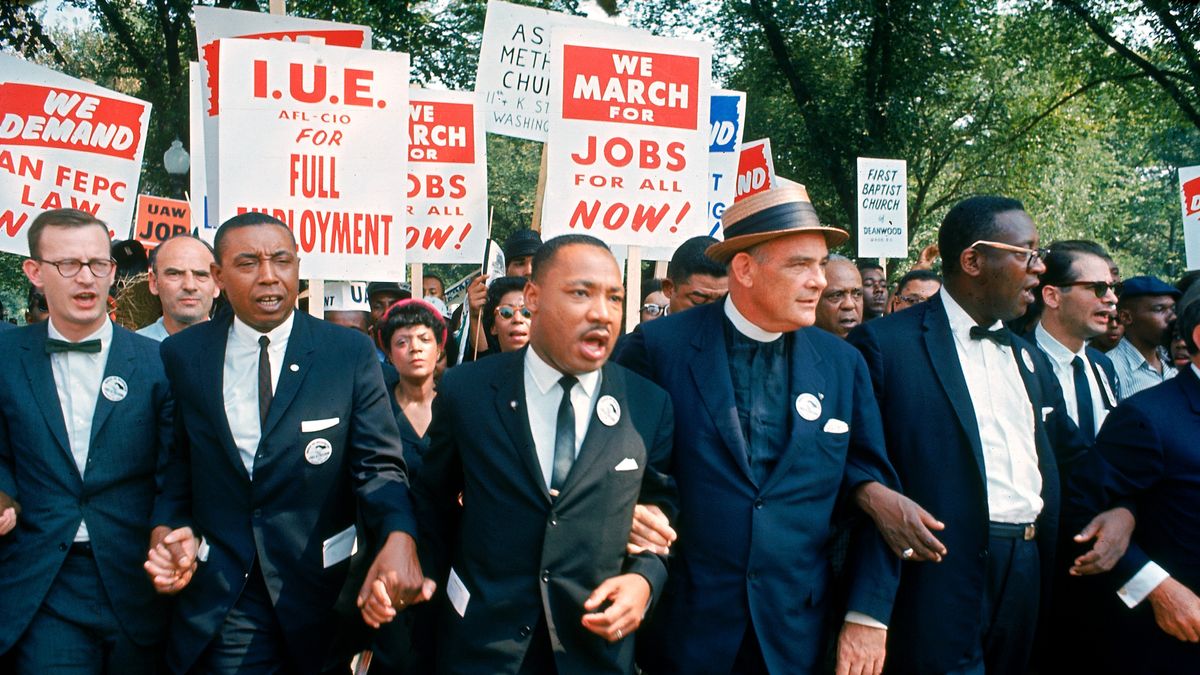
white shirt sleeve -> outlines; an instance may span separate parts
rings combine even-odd
[[[887,625],[863,613],[854,611],[848,611],[845,617],[845,622],[858,624],[880,629],[887,630]]]
[[[1117,591],[1118,597],[1130,608],[1137,606],[1160,584],[1170,576],[1166,571],[1151,560]]]

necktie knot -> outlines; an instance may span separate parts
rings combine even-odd
[[[969,331],[970,338],[973,340],[982,340],[986,339],[991,340],[999,345],[1006,346],[1011,346],[1012,342],[1011,332],[1007,328],[1003,327],[992,329],[988,329],[981,326],[972,326]]]
[[[96,339],[79,342],[73,342],[51,338],[47,338],[45,345],[45,353],[50,354],[72,352],[77,352],[93,354],[100,353],[102,348],[101,340]]]
[[[269,347],[270,342],[270,338],[266,335],[261,335],[258,340],[260,347],[265,348]]]
[[[568,395],[574,385],[578,383],[578,378],[572,375],[565,375],[559,379],[558,384]]]

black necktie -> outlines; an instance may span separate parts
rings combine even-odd
[[[260,347],[258,363],[258,398],[260,418],[260,426],[264,426],[273,396],[271,370],[268,348],[270,341],[269,336],[263,335],[258,340]]]
[[[76,352],[96,354],[101,352],[102,347],[101,340],[97,339],[89,340],[81,342],[72,342],[51,338],[47,338],[45,345],[45,352],[48,354],[71,352]]]
[[[557,382],[563,390],[562,398],[557,412],[556,432],[550,491],[552,496],[557,496],[565,483],[575,458],[575,414],[570,395],[573,387],[578,381],[574,376],[565,375]]]
[[[1094,440],[1095,428],[1095,421],[1091,392],[1086,373],[1086,366],[1081,356],[1075,356],[1072,362],[1074,384],[1077,406],[1078,426],[1089,442]]]
[[[1011,346],[1012,342],[1010,330],[1004,327],[991,330],[978,326],[971,326],[969,333],[971,339],[976,340],[990,339],[999,345],[1006,346]]]

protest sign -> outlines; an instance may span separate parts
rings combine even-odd
[[[715,90],[711,96],[709,150],[709,168],[710,178],[708,204],[708,215],[710,223],[709,236],[721,238],[721,216],[726,206],[733,201],[736,190],[736,178],[744,125],[746,96],[745,92]]]
[[[218,145],[217,122],[220,109],[220,79],[217,68],[220,49],[218,41],[224,38],[258,39],[291,42],[312,42],[334,46],[371,49],[371,31],[369,27],[274,14],[196,6],[194,12],[199,55],[205,148],[203,154],[211,160],[206,168],[206,186],[208,200],[208,219],[216,218],[216,203],[219,199],[218,168],[215,161],[219,154]],[[211,228],[219,226],[219,222],[208,222]]]
[[[589,233],[611,244],[675,247],[691,236],[708,233],[707,201],[709,130],[710,47],[702,43],[654,37],[612,29],[556,29],[552,33],[552,71],[554,83],[547,154],[547,177],[541,224],[544,238],[566,233]]]
[[[547,139],[550,105],[551,78],[550,63],[550,39],[552,28],[560,26],[582,27],[591,24],[586,18],[495,0],[488,0],[474,89],[482,99],[485,111],[486,132],[543,142]]]
[[[138,196],[136,216],[131,238],[140,241],[146,249],[153,249],[171,236],[188,234],[191,230],[191,215],[189,205],[187,201],[142,194]]]
[[[773,159],[769,139],[763,139],[743,144],[739,154],[734,203],[754,194],[777,187],[778,183],[773,164]]]
[[[1200,166],[1179,167],[1179,180],[1181,193],[1186,259],[1187,270],[1195,270],[1200,269]]]
[[[219,66],[222,77],[218,154],[220,189],[215,207],[218,222],[247,211],[266,212],[290,226],[297,240],[301,258],[300,273],[304,278],[340,280],[363,279],[401,281],[404,277],[404,249],[405,191],[395,184],[407,171],[407,134],[396,132],[408,124],[408,55],[297,43],[232,39],[222,40]]]
[[[212,244],[218,223],[210,223],[207,214],[205,144],[203,123],[204,119],[203,108],[200,92],[200,71],[198,63],[192,61],[189,65],[189,155],[190,159],[189,176],[189,193],[188,198],[191,205],[191,217],[193,234]]]
[[[858,256],[869,258],[905,258],[908,254],[907,227],[907,189],[906,162],[902,160],[878,159],[859,157],[857,161],[857,236]]]
[[[131,226],[151,104],[80,80],[10,55],[0,54],[0,189],[0,251],[28,255],[26,228],[41,211],[60,208],[75,208],[89,212],[110,226],[110,236],[126,239]]]
[[[409,130],[407,194],[409,200],[406,228],[407,259],[414,263],[474,263],[481,258],[487,236],[487,177],[485,136],[482,123],[482,112],[475,93],[412,89],[409,93]]]

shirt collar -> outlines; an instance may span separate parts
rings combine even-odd
[[[943,285],[939,292],[944,304],[953,335],[968,336],[971,328],[979,325],[952,296]],[[1003,323],[997,319],[992,325],[985,327],[991,331],[1003,327]]]
[[[555,387],[564,374],[548,364],[538,355],[532,347],[526,348],[525,365],[526,370],[531,376],[536,387],[542,395],[548,394],[551,388]],[[593,371],[576,375],[580,385],[588,397],[592,396],[599,380],[600,369]]]
[[[1190,367],[1195,375],[1199,378],[1200,378],[1200,367],[1198,367],[1195,363],[1195,362],[1190,363]]]
[[[1077,352],[1072,352],[1045,329],[1039,322],[1035,329],[1036,341],[1048,355],[1056,361],[1063,365],[1070,365],[1077,356],[1086,360],[1086,344]]]
[[[269,338],[271,347],[282,344],[290,335],[292,329],[295,311],[289,313],[285,321],[268,332],[263,333],[249,326],[235,315],[231,327],[231,336],[237,341],[244,344],[257,346],[259,337],[265,334]]]
[[[111,341],[113,333],[112,321],[106,316],[101,327],[78,342],[82,342],[95,339],[99,339],[101,342],[102,349],[107,347]],[[52,318],[47,318],[47,330],[49,338],[70,342],[74,342],[61,334],[54,325]]]
[[[767,331],[754,324],[743,315],[734,304],[732,296],[727,295],[724,304],[724,311],[725,315],[740,334],[755,341],[765,343],[772,342],[780,337],[783,333]]]

